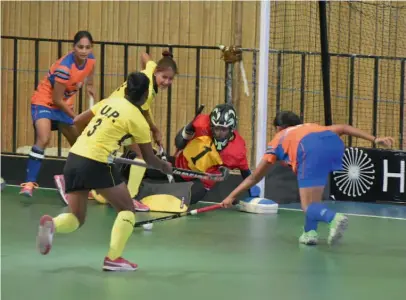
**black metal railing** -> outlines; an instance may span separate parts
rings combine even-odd
[[[404,135],[405,71],[406,57],[399,57],[349,54],[341,53],[329,53],[330,58],[347,58],[344,63],[348,64],[348,71],[345,76],[348,88],[345,92],[331,92],[331,98],[344,100],[343,108],[346,112],[345,118],[349,124],[353,126],[355,114],[359,115],[356,106],[357,101],[365,100],[372,102],[372,112],[370,116],[373,120],[369,129],[372,134],[380,133],[378,127],[379,103],[386,101],[379,96],[381,74],[379,66],[382,61],[395,62],[401,66],[395,69],[401,73],[395,75],[399,81],[398,99],[390,99],[390,101],[398,104],[399,112],[390,112],[399,116],[399,124],[395,124],[398,129],[400,148],[402,149]],[[321,53],[317,52],[282,50],[271,49],[269,53],[274,71],[270,76],[277,76],[270,81],[269,88],[272,93],[271,104],[276,112],[283,108],[286,109],[287,100],[283,97],[282,92],[291,91],[295,102],[299,102],[297,106],[301,118],[306,122],[306,112],[310,104],[309,95],[323,94],[323,88],[321,83],[315,88],[307,87],[306,82],[312,74],[309,70],[311,64],[309,59],[316,57],[321,58]],[[194,104],[196,111],[200,104],[201,94],[201,54],[203,50],[219,51],[217,46],[202,46],[132,43],[95,41],[95,45],[100,45],[100,52],[98,72],[100,78],[99,87],[101,100],[105,95],[105,68],[106,46],[113,46],[122,47],[124,60],[123,79],[127,77],[129,71],[128,67],[129,53],[131,47],[141,47],[148,53],[154,48],[169,48],[170,51],[175,52],[180,49],[191,49],[195,51],[196,62],[195,69],[190,77],[194,77]],[[34,70],[29,70],[34,73],[34,79],[35,89],[39,81],[39,62],[40,42],[46,42],[57,43],[57,51],[58,57],[62,56],[62,43],[72,43],[71,40],[48,39],[8,36],[2,36],[2,39],[13,40],[13,96],[12,153],[17,153],[17,100],[19,48],[19,41],[34,41]],[[244,59],[249,58],[251,65],[250,95],[251,99],[251,140],[253,141],[251,149],[251,162],[255,162],[255,134],[257,74],[259,49],[244,49]],[[361,100],[356,91],[356,65],[361,61],[373,61],[373,68],[367,72],[372,74],[373,79],[365,88],[371,90],[371,96]],[[290,57],[294,57],[301,63],[297,63],[297,69],[291,72],[300,76],[298,85],[292,86],[287,82],[283,82],[283,72],[287,72],[284,68],[284,60]],[[169,87],[167,94],[167,129],[166,146],[168,152],[171,148],[171,130],[173,105],[172,100],[172,89]],[[229,88],[226,82],[232,82],[227,76],[229,66],[225,64],[225,76],[218,78],[224,82],[226,93]],[[62,146],[61,132],[58,132],[58,156],[61,156]],[[83,94],[80,90],[78,100],[79,113],[83,106]],[[353,141],[350,137],[347,141],[347,146],[353,146]],[[324,113],[320,110],[320,118],[324,118]],[[334,113],[334,109],[332,119],[334,124]],[[321,75],[321,64],[319,71]]]
[[[157,44],[133,43],[96,41],[93,43],[100,46],[100,60],[99,73],[100,78],[99,87],[100,99],[103,99],[105,95],[105,58],[106,54],[105,45],[114,46],[119,46],[123,47],[124,65],[124,74],[123,79],[126,80],[128,73],[128,60],[130,47],[145,47],[146,53],[149,53],[151,48],[168,48],[173,54],[176,49],[193,49],[196,51],[195,88],[195,112],[200,105],[200,84],[201,78],[200,74],[201,54],[201,50],[214,50],[219,51],[218,46],[199,46],[179,45]],[[14,41],[13,74],[13,136],[12,153],[16,153],[17,149],[17,106],[18,66],[18,41],[32,41],[35,43],[34,60],[35,60],[34,79],[35,84],[34,89],[37,87],[39,80],[39,46],[40,42],[46,42],[57,43],[58,54],[58,58],[62,56],[62,43],[72,43],[72,40],[51,39],[26,37],[6,36],[2,36],[1,39],[10,39]],[[166,148],[169,153],[171,146],[171,131],[169,130],[172,120],[172,90],[169,86],[167,94],[167,125]],[[58,129],[58,156],[61,156],[62,142],[61,133]],[[78,105],[80,113],[82,111],[83,103],[82,88],[79,93],[79,101]],[[226,77],[223,82],[226,84]],[[227,66],[224,68],[227,70]]]

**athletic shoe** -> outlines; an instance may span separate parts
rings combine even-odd
[[[90,190],[88,194],[88,200],[95,200],[94,196],[93,195],[92,190]]]
[[[118,259],[112,260],[106,256],[104,260],[103,270],[106,271],[133,271],[137,270],[138,266],[139,265],[130,262],[121,257],[117,258]]]
[[[142,203],[141,202],[134,199],[133,200],[134,209],[137,211],[144,212],[146,212],[150,211],[150,208],[146,205]]]
[[[315,230],[311,230],[307,232],[303,232],[299,239],[299,243],[307,245],[317,245],[318,241],[318,234]]]
[[[33,193],[33,190],[39,187],[39,185],[37,183],[33,182],[25,182],[27,183],[23,183],[20,185],[22,188],[19,194],[22,195],[29,197],[32,197]]]
[[[47,215],[45,215],[41,217],[36,243],[37,241],[37,248],[41,254],[45,255],[49,253],[51,249],[52,245],[53,237],[55,231],[55,227],[52,216]]]
[[[64,176],[62,175],[55,175],[54,178],[54,182],[59,194],[66,205],[69,205],[68,200],[68,196],[65,192],[65,183]]]
[[[328,245],[332,245],[338,242],[342,237],[345,230],[347,229],[348,225],[348,218],[344,215],[340,213],[336,213],[335,217],[334,218],[330,224],[330,230],[328,238]]]

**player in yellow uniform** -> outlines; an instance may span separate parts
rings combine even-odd
[[[142,112],[150,127],[154,141],[160,146],[162,145],[162,134],[155,124],[151,111],[152,103],[160,89],[166,89],[171,85],[177,72],[177,67],[176,63],[173,59],[173,55],[168,51],[164,50],[162,54],[163,57],[157,63],[152,60],[150,56],[146,53],[141,54],[141,61],[143,69],[141,72],[148,76],[150,82],[148,99],[145,104],[141,106]],[[131,166],[131,177],[130,175],[128,185],[129,189],[132,193],[131,197],[136,195],[146,170],[144,167],[136,166]],[[143,159],[142,155],[136,143],[131,145],[127,145],[125,157],[133,159],[135,156],[139,159]],[[121,86],[112,93],[110,97],[122,96],[127,85],[125,81]],[[148,211],[149,207],[134,199],[134,206],[137,211]]]
[[[54,233],[70,233],[78,229],[85,222],[88,192],[92,189],[96,189],[118,212],[111,234],[110,247],[104,262],[103,269],[111,271],[132,271],[137,269],[137,265],[129,262],[121,257],[125,245],[133,230],[135,220],[133,203],[126,185],[122,182],[120,174],[115,166],[107,162],[110,154],[115,154],[120,148],[123,140],[131,136],[138,145],[147,163],[167,174],[172,173],[172,168],[170,164],[157,158],[153,152],[148,124],[139,108],[145,103],[148,93],[149,79],[144,73],[131,73],[128,78],[124,97],[116,97],[105,100],[99,105],[95,115],[70,150],[64,169],[64,174],[69,203],[70,212],[61,214],[54,218],[47,215],[41,216],[37,240],[37,246],[41,254],[48,254],[51,248]]]
[[[150,127],[154,139],[159,145],[162,144],[162,134],[155,124],[151,112],[151,105],[157,94],[159,89],[166,89],[171,85],[177,72],[177,67],[176,63],[173,59],[173,55],[168,51],[163,51],[163,57],[156,64],[146,52],[141,55],[141,60],[143,69],[141,72],[145,74],[149,79],[150,81],[148,98],[144,105],[141,106],[143,115],[144,115]],[[110,97],[124,96],[124,91],[127,85],[127,82],[125,82],[111,94]]]
[[[149,79],[150,83],[148,89],[149,91],[147,100],[141,107],[142,113],[147,121],[153,136],[155,142],[160,145],[162,144],[162,136],[159,130],[155,124],[150,109],[153,101],[159,89],[167,89],[172,83],[174,78],[177,73],[177,67],[176,63],[173,59],[173,55],[168,50],[162,53],[163,57],[156,64],[147,53],[141,54],[141,60],[143,69],[141,72],[145,74]],[[130,196],[135,196],[143,178],[146,170],[144,167],[136,166],[131,166],[133,176],[131,178],[129,186],[133,194]],[[95,108],[91,108],[87,113],[75,118],[75,126],[80,133],[93,116]],[[132,158],[136,156],[138,159],[143,159],[141,151],[136,143],[125,142],[124,146],[127,146],[127,156]],[[57,174],[54,179],[57,188],[62,198],[67,203],[67,198],[63,191],[65,184],[63,176]],[[120,97],[124,97],[125,88],[128,86],[126,81],[110,95],[109,98]],[[134,206],[137,211],[148,211],[149,208],[138,201],[134,200]],[[89,193],[89,199],[97,198],[93,193]]]

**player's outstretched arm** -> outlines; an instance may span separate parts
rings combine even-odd
[[[376,137],[350,125],[344,124],[338,124],[340,125],[336,125],[328,126],[328,129],[334,132],[339,135],[343,135],[344,134],[364,139],[365,140],[372,142],[378,145],[381,145],[387,147],[391,147],[394,142],[393,138],[391,137]]]
[[[151,59],[150,55],[146,53],[141,53],[140,57],[141,59],[141,63],[142,69],[145,69],[148,61],[152,60]]]
[[[150,110],[149,109],[147,110],[142,110],[142,114],[143,114],[148,124],[153,135],[153,137],[155,141],[158,145],[162,145],[162,135],[160,131],[157,126],[156,126],[152,117],[151,114]]]
[[[265,159],[263,159],[259,164],[252,174],[247,177],[239,186],[233,190],[227,198],[222,201],[221,205],[224,207],[231,207],[239,195],[256,185],[266,174],[272,164],[273,163],[271,163]]]
[[[155,155],[153,151],[152,144],[150,143],[147,143],[143,144],[138,144],[139,147],[142,153],[142,156],[146,163],[151,166],[162,171],[163,173],[167,174],[171,174],[172,172],[172,165],[168,162],[164,161],[160,159]]]

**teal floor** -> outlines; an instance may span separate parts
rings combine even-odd
[[[326,245],[327,226],[320,225],[321,243],[315,247],[302,246],[297,243],[303,221],[303,214],[295,210],[280,210],[277,215],[257,215],[228,210],[210,212],[199,216],[182,218],[155,224],[152,232],[146,232],[141,228],[135,229],[126,249],[124,257],[139,264],[139,271],[127,273],[107,273],[100,270],[108,247],[111,226],[116,215],[111,208],[89,201],[87,224],[74,234],[56,236],[52,252],[46,256],[39,255],[34,247],[39,217],[43,214],[56,215],[65,209],[54,191],[37,190],[32,199],[20,198],[17,188],[7,187],[1,194],[2,237],[1,250],[1,288],[2,300],[99,300],[132,299],[153,300],[158,299],[223,300],[256,299],[333,300],[338,299],[359,300],[406,299],[406,219],[375,218],[356,216],[350,216],[349,228],[341,244],[331,248]],[[142,213],[137,215],[138,220],[163,215]]]

